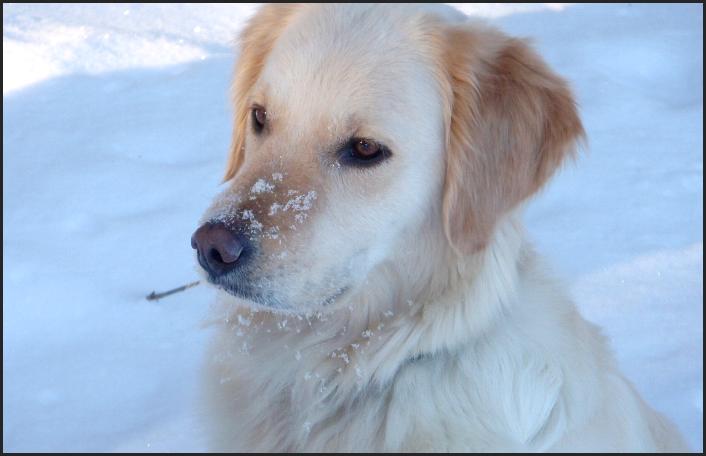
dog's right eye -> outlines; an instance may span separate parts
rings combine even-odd
[[[372,167],[392,156],[390,150],[382,144],[372,139],[354,137],[348,140],[338,152],[340,164],[360,168]]]
[[[264,128],[267,117],[267,112],[263,107],[259,106],[253,107],[251,112],[252,114],[252,122],[255,133],[260,133]]]

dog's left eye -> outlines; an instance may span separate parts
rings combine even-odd
[[[267,112],[263,107],[259,106],[254,106],[252,109],[252,118],[253,128],[256,133],[260,133],[264,127],[266,122],[267,116]]]
[[[363,167],[367,167],[372,166],[388,158],[391,154],[388,148],[382,144],[371,139],[363,138],[351,138],[340,151],[339,161],[344,165]]]

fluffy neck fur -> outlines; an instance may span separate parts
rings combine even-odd
[[[391,393],[400,376],[420,362],[443,362],[454,359],[491,337],[497,322],[517,312],[517,289],[533,256],[523,240],[522,229],[511,216],[500,223],[493,240],[487,248],[473,256],[449,261],[447,255],[456,255],[449,249],[439,249],[439,239],[425,239],[414,249],[399,249],[417,257],[398,258],[379,267],[360,288],[364,291],[350,297],[338,310],[307,315],[285,315],[226,305],[219,321],[221,328],[210,359],[210,376],[220,383],[211,387],[211,405],[217,408],[236,403],[236,415],[243,417],[236,425],[220,419],[221,435],[217,439],[226,447],[268,450],[361,449],[400,449],[401,442],[390,441],[391,435],[405,435],[405,431],[384,432],[389,423],[379,422],[372,426],[369,420],[385,419],[384,409],[395,400]],[[516,430],[525,439],[533,438],[538,431],[536,421],[546,422],[555,405],[562,382],[557,373],[551,370],[545,382],[553,402],[530,408],[529,417],[513,412]],[[540,333],[532,341],[518,340],[518,345],[542,343]],[[379,436],[364,435],[363,430],[379,429]],[[533,309],[522,312],[530,320]],[[567,312],[573,319],[573,308],[569,304]],[[583,372],[591,366],[575,366]],[[224,414],[233,415],[232,405]]]

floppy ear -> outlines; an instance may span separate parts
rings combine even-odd
[[[535,52],[521,40],[510,38],[495,30],[478,25],[473,28],[461,25],[446,29],[444,65],[447,73],[447,164],[443,203],[444,228],[448,239],[457,252],[467,254],[480,250],[489,242],[499,218],[542,187],[567,155],[574,155],[576,143],[584,134],[572,95],[565,81],[552,72]]]
[[[235,112],[235,122],[229,158],[224,179],[226,181],[234,177],[243,160],[245,134],[249,118],[250,106],[248,106],[248,96],[251,89],[257,81],[264,66],[267,57],[274,46],[275,42],[299,6],[295,4],[269,4],[261,7],[258,11],[248,22],[239,37],[240,53],[236,66],[232,89]]]

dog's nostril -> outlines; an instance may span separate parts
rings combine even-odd
[[[214,248],[211,248],[209,252],[209,258],[214,261],[218,263],[226,263],[223,259],[219,251]]]

